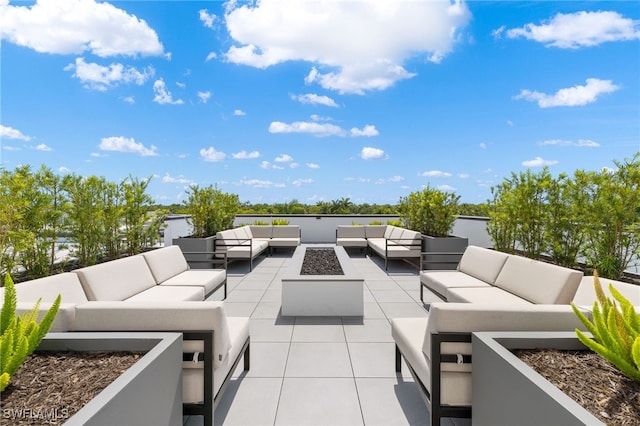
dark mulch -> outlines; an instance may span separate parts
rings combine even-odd
[[[513,351],[517,356],[546,379],[607,425],[621,425],[628,426],[640,424],[640,383],[630,379],[623,374],[615,367],[599,355],[591,351],[565,351],[541,349]]]
[[[301,270],[301,275],[345,275],[333,248],[325,249],[313,249],[307,248],[305,254]]]
[[[123,352],[44,352],[31,354],[12,378],[10,384],[0,395],[2,406],[0,423],[15,425],[60,425],[82,408],[93,398],[123,373],[144,355],[143,353]]]

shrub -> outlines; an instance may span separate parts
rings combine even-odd
[[[187,198],[184,203],[188,214],[190,215],[190,222],[193,228],[193,237],[201,238],[215,235],[219,231],[232,228],[235,217],[240,207],[238,195],[225,193],[213,186],[201,188],[197,185],[192,185],[187,191]]]
[[[640,314],[636,313],[634,306],[610,284],[610,290],[615,300],[621,305],[619,309],[614,301],[605,296],[596,271],[594,271],[594,283],[597,299],[593,307],[593,323],[572,303],[573,310],[589,332],[593,335],[593,340],[576,328],[577,336],[583,344],[610,362],[631,379],[640,382]]]
[[[39,324],[37,322],[40,300],[38,300],[32,310],[20,316],[16,315],[17,299],[14,283],[9,274],[5,274],[5,297],[0,317],[0,391],[2,391],[9,385],[11,378],[28,357],[38,346],[49,330],[57,313],[61,300],[60,294],[56,299]]]
[[[273,219],[272,221],[272,225],[276,226],[280,226],[289,225],[290,221],[285,219]]]
[[[401,220],[405,223],[407,228],[435,237],[448,237],[458,214],[458,202],[460,197],[452,193],[439,190],[428,186],[421,191],[411,193],[406,197],[401,198],[398,208],[400,213]]]

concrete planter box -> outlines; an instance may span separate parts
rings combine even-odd
[[[180,247],[191,269],[208,269],[215,268],[214,264],[215,236],[201,238],[183,237],[173,239],[172,244]]]
[[[282,278],[282,316],[362,316],[364,312],[363,291],[364,279],[356,270],[343,247],[339,246],[316,246],[308,248],[330,248],[334,249],[345,275],[300,275],[301,269],[307,247],[299,246],[296,250],[291,260],[290,265]]]
[[[422,266],[422,270],[455,270],[462,256],[469,243],[468,238],[454,236],[444,237],[437,237],[422,235],[422,253],[423,251]]]
[[[66,421],[64,425],[126,425],[181,425],[183,420],[182,415],[182,335],[178,333],[163,333],[80,332],[76,333],[49,333],[41,343],[36,351],[137,351],[146,352],[144,356],[115,380],[73,416]]]
[[[472,334],[473,371],[472,393],[473,409],[473,424],[478,426],[521,425],[605,425],[602,422],[509,351],[513,349],[528,349],[539,348],[569,350],[588,350],[577,338],[574,332],[477,332]]]

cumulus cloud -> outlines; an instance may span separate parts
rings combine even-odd
[[[270,124],[268,131],[271,133],[304,133],[311,134],[317,137],[339,136],[343,136],[346,134],[345,130],[338,126],[330,123],[304,122],[299,121],[288,124],[280,121],[275,121]]]
[[[580,139],[576,141],[566,140],[554,139],[552,140],[546,140],[538,143],[540,144],[538,145],[566,146],[587,147],[596,148],[600,146],[600,144],[594,141],[585,139]]]
[[[237,153],[232,154],[232,158],[235,159],[252,159],[259,158],[260,156],[260,152],[258,151],[254,151],[248,152],[244,150]]]
[[[318,169],[321,167],[318,164],[314,163],[306,163],[306,166],[311,169]]]
[[[200,21],[204,24],[205,27],[212,28],[214,27],[214,23],[217,18],[218,17],[214,14],[209,13],[206,9],[203,9],[199,11],[199,17]]]
[[[182,99],[174,100],[171,93],[167,90],[165,82],[161,79],[154,81],[153,89],[155,94],[153,101],[159,104],[167,104],[180,105],[184,103]]]
[[[53,149],[45,144],[38,144],[35,148],[36,150],[46,152],[53,151]]]
[[[211,162],[216,162],[223,161],[226,157],[226,153],[218,151],[213,147],[208,148],[204,148],[199,151],[201,157],[204,161]]]
[[[318,83],[324,88],[342,93],[362,93],[372,90],[384,90],[397,82],[415,76],[404,68],[404,61],[420,56],[437,63],[452,50],[460,29],[470,21],[471,15],[465,3],[458,1],[405,1],[395,2],[370,0],[354,1],[299,1],[264,0],[255,3],[231,2],[225,14],[227,28],[234,43],[224,55],[229,62],[262,68],[289,61],[305,61],[316,65],[305,79],[307,84]],[[317,69],[327,70],[324,74]]]
[[[265,160],[261,162],[260,167],[264,169],[270,169],[283,170],[284,168],[284,167],[277,165],[271,163],[271,162]]]
[[[551,19],[539,25],[529,23],[522,27],[507,30],[506,35],[511,38],[522,37],[542,43],[549,47],[576,49],[578,48],[596,46],[606,42],[640,40],[640,27],[637,22],[630,18],[626,18],[618,13],[611,11],[604,11],[590,12],[582,11],[571,14],[557,14]]]
[[[514,97],[514,99],[523,99],[528,101],[537,102],[540,108],[546,108],[562,106],[583,106],[595,102],[600,95],[617,91],[619,87],[613,84],[611,80],[602,80],[594,78],[590,78],[586,80],[586,85],[577,85],[572,87],[560,89],[554,94],[547,94],[540,92],[523,89],[520,94]]]
[[[236,109],[233,111],[233,115],[236,116],[245,116],[246,114],[243,110],[237,109]]]
[[[147,149],[142,143],[136,142],[133,138],[129,138],[120,136],[118,137],[110,137],[102,138],[98,148],[104,151],[112,151],[126,153],[134,153],[143,156],[157,156],[157,147],[153,145]]]
[[[314,94],[308,93],[310,94],[296,95],[292,95],[292,99],[296,100],[303,104],[320,105],[332,107],[338,107],[337,103],[331,98],[327,96]]]
[[[168,172],[163,176],[162,181],[164,183],[174,184],[189,185],[190,185],[196,182],[186,178],[182,175],[180,175],[176,177],[171,176]]]
[[[30,141],[31,137],[23,134],[20,130],[13,128],[8,126],[0,125],[0,138],[5,139],[13,139],[26,141]]]
[[[266,180],[252,179],[242,179],[239,184],[249,186],[256,188],[270,188],[274,187],[279,188],[285,187],[284,183],[275,183],[271,181]]]
[[[377,159],[381,159],[385,157],[385,155],[384,150],[378,148],[370,147],[365,147],[361,150],[360,157],[365,160]]]
[[[387,179],[388,182],[393,182],[395,183],[404,181],[406,179],[403,177],[397,175]]]
[[[204,92],[199,91],[198,90],[197,95],[202,103],[207,103],[207,101],[212,97],[211,92],[208,91]]]
[[[82,82],[84,87],[93,90],[105,91],[110,88],[115,87],[122,83],[132,83],[138,85],[142,85],[149,79],[154,76],[155,72],[154,67],[148,67],[140,71],[134,67],[128,66],[118,63],[114,63],[107,66],[103,66],[96,63],[87,63],[82,57],[78,57],[73,64],[68,65],[63,69],[66,71],[73,71],[73,77],[78,79]]]
[[[132,96],[126,96],[128,97],[123,97],[122,100],[126,103],[130,104],[134,104],[135,102],[135,98]]]
[[[559,162],[555,160],[544,160],[544,159],[540,157],[539,157],[534,158],[536,159],[523,161],[522,164],[525,167],[539,167],[555,165]]]
[[[378,136],[379,132],[378,131],[374,125],[367,125],[361,129],[356,128],[352,128],[350,131],[351,136],[354,137],[367,137]]]
[[[425,171],[418,174],[420,176],[427,177],[431,177],[442,178],[451,177],[452,175],[451,173],[438,170],[428,170],[430,171]]]
[[[285,163],[289,163],[293,161],[293,159],[290,155],[286,154],[281,154],[280,156],[276,157],[274,161],[277,162]]]
[[[35,4],[28,6],[9,5],[7,1],[0,2],[0,30],[1,38],[17,45],[29,48],[41,53],[60,54],[79,54],[83,52],[89,52],[101,57],[107,57],[119,55],[131,56],[146,55],[163,55],[164,49],[155,31],[143,20],[108,3],[91,0],[70,0],[66,1],[38,0]]]
[[[292,185],[299,187],[303,185],[310,184],[314,182],[314,180],[312,179],[297,179],[292,182]]]
[[[215,52],[210,52],[205,59],[205,62],[207,62],[213,59],[216,59],[217,57],[217,53]]]
[[[437,188],[438,189],[441,191],[449,192],[453,192],[457,189],[454,187],[449,185],[443,184],[445,185],[438,185]]]

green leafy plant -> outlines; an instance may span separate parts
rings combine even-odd
[[[369,222],[369,225],[376,226],[380,225],[384,225],[385,224],[381,221],[375,220]]]
[[[32,310],[20,316],[16,315],[17,299],[14,283],[9,274],[5,274],[5,288],[4,301],[0,315],[0,391],[4,390],[9,384],[12,377],[30,354],[36,349],[49,330],[57,314],[62,296],[58,295],[53,304],[44,316],[39,324],[37,322],[40,302],[40,298]]]
[[[268,226],[269,224],[269,222],[268,221],[256,220],[253,223],[253,225],[262,226]]]
[[[580,341],[591,350],[597,353],[610,362],[631,379],[640,382],[640,316],[631,303],[611,285],[609,289],[615,301],[605,295],[598,277],[598,273],[594,271],[594,284],[597,297],[593,307],[593,323],[572,303],[572,309],[594,338],[590,338],[580,330],[576,329],[576,333]],[[620,307],[616,305],[615,300],[619,303]]]
[[[277,226],[282,226],[287,225],[291,222],[289,220],[283,219],[273,219],[272,221],[272,225]]]
[[[210,186],[201,188],[197,185],[193,185],[186,191],[187,198],[184,204],[190,217],[189,221],[193,227],[193,237],[200,238],[208,237],[214,235],[219,231],[232,228],[235,217],[240,207],[239,197],[235,194],[225,193],[214,186]]]
[[[460,197],[451,192],[446,192],[428,186],[421,191],[411,193],[406,197],[401,198],[398,207],[401,219],[409,229],[434,237],[448,237],[453,227],[455,221],[458,215],[458,204]]]
[[[399,220],[387,220],[387,225],[399,227],[402,227],[403,225],[402,221],[398,219]]]

